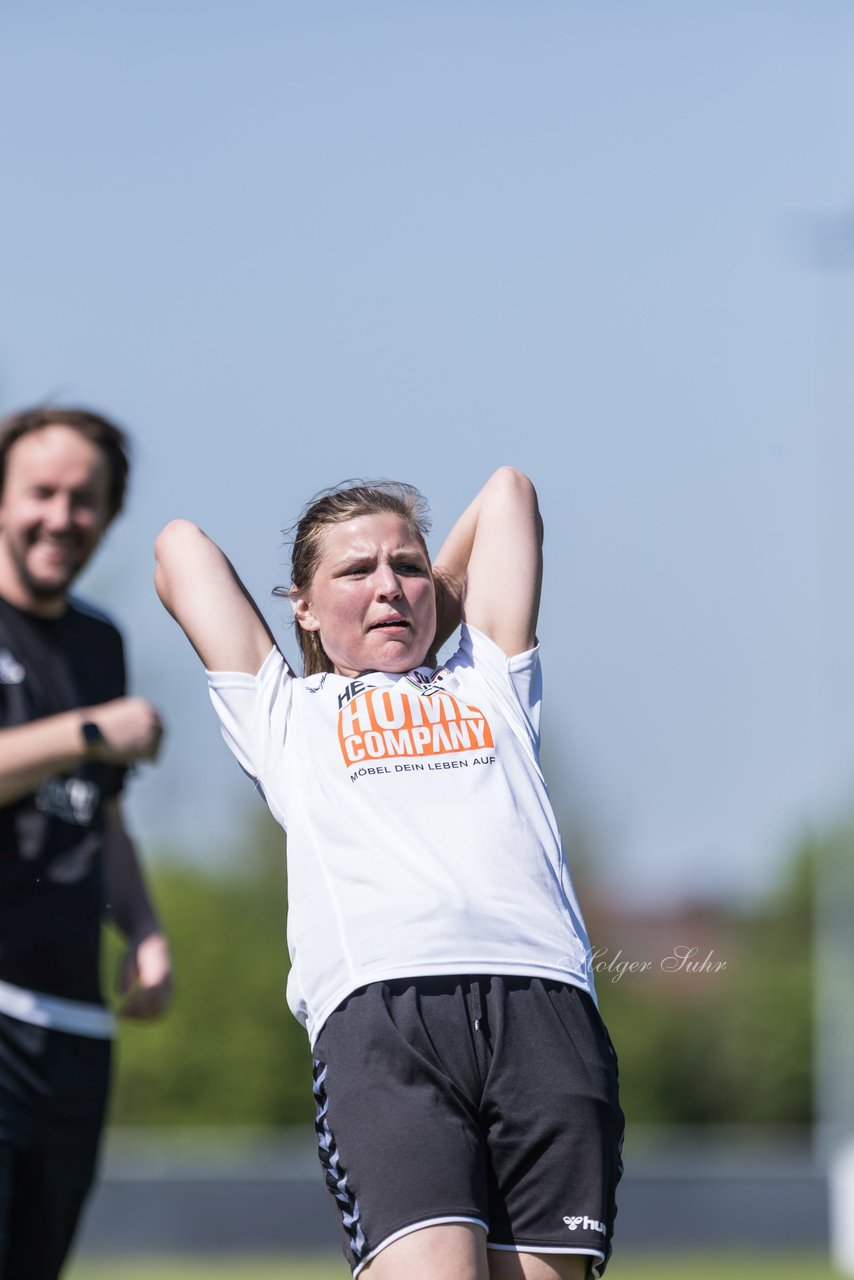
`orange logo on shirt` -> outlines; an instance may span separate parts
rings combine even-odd
[[[346,765],[398,757],[414,757],[453,754],[494,747],[489,723],[479,709],[459,702],[445,691],[413,697],[398,689],[368,689],[357,694],[339,710],[338,736]]]

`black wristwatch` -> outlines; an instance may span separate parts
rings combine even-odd
[[[96,723],[89,721],[84,721],[81,726],[81,732],[86,749],[88,754],[94,748],[104,743],[105,739],[100,729]]]

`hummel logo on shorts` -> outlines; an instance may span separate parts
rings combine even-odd
[[[580,1226],[584,1229],[598,1232],[602,1234],[606,1234],[606,1228],[604,1224],[586,1216],[567,1216],[562,1219],[569,1229],[569,1230],[574,1231]]]

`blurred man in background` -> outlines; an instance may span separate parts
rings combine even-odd
[[[69,597],[69,590],[122,506],[128,473],[127,442],[112,422],[90,411],[46,407],[18,413],[0,424],[0,1276],[5,1280],[53,1280],[59,1274],[93,1178],[107,1098],[112,1019],[101,994],[99,965],[101,922],[109,918],[127,938],[128,950],[121,981],[123,1015],[147,1019],[165,1010],[171,990],[170,955],[119,808],[127,765],[156,758],[163,730],[156,709],[144,699],[126,696],[122,637],[106,618]]]

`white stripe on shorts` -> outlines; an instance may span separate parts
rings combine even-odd
[[[385,1239],[363,1259],[353,1271],[353,1280],[357,1277],[362,1269],[375,1257],[387,1247],[398,1240],[416,1231],[430,1227],[449,1224],[464,1223],[478,1226],[487,1231],[487,1224],[481,1220],[476,1218],[460,1216],[447,1216],[419,1221],[401,1229]]]

